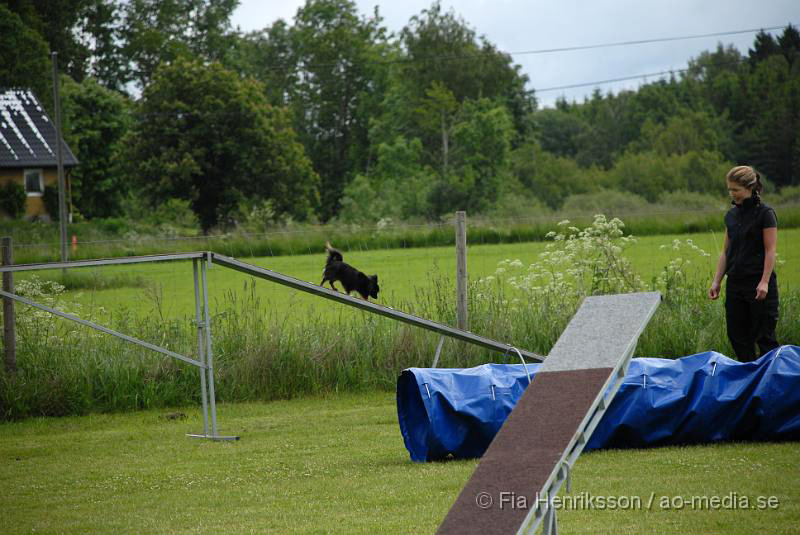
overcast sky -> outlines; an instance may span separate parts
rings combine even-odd
[[[744,54],[752,44],[755,33],[544,54],[520,54],[526,51],[765,28],[800,23],[800,0],[592,0],[442,0],[444,10],[453,9],[479,35],[483,35],[500,49],[511,54],[514,61],[530,79],[528,89],[538,89],[605,80],[685,68],[689,59],[698,56],[703,50],[714,50],[719,42],[734,45]],[[297,10],[305,0],[241,0],[231,22],[244,31],[261,30],[280,18],[291,24]],[[378,6],[385,28],[398,33],[412,17],[431,5],[432,0],[355,0],[361,15],[368,15]],[[558,96],[581,101],[593,91],[593,86],[536,93],[541,106],[551,106]],[[604,92],[637,88],[645,79],[598,85]]]

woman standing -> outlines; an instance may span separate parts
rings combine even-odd
[[[778,317],[779,300],[776,275],[774,271],[777,240],[777,218],[773,209],[761,201],[760,192],[764,189],[759,173],[749,166],[732,167],[726,176],[727,189],[734,205],[725,215],[726,231],[723,250],[718,261],[715,275],[708,293],[710,300],[719,298],[721,279],[727,274],[725,307],[728,337],[739,361],[748,362],[778,346],[775,333]],[[754,350],[758,344],[759,354]]]

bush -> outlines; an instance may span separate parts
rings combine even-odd
[[[777,204],[800,204],[800,185],[796,186],[783,187],[777,195],[772,195],[772,203]]]
[[[17,219],[24,214],[27,197],[23,186],[13,181],[7,183],[0,188],[0,208],[13,219]]]
[[[705,193],[692,192],[684,190],[665,193],[660,197],[658,204],[659,211],[681,211],[685,212],[692,211],[721,211],[729,208],[729,199]]]
[[[582,169],[578,167],[577,163],[573,160],[556,156],[531,144],[520,147],[511,153],[511,159],[512,174],[529,192],[529,194],[539,199],[552,209],[556,210],[562,207],[564,201],[569,195],[589,192],[596,188],[594,180],[595,171]]]
[[[503,192],[494,205],[487,211],[485,215],[492,218],[525,218],[547,216],[553,213],[545,203],[537,198],[525,193],[507,192]]]
[[[561,211],[566,214],[615,214],[638,213],[649,211],[651,205],[642,197],[636,194],[614,190],[602,190],[598,192],[578,194],[569,196],[565,201]]]
[[[58,221],[60,216],[59,205],[59,196],[58,187],[54,186],[45,186],[43,200],[47,213],[53,221]]]

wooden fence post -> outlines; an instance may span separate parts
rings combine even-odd
[[[457,328],[468,331],[467,294],[466,234],[466,211],[457,211],[455,220],[456,232],[457,275]]]
[[[4,297],[3,302],[4,346],[4,363],[6,373],[15,373],[17,368],[16,363],[16,348],[15,315],[14,300]],[[2,248],[2,265],[8,265],[13,263],[12,246],[13,242],[11,237],[3,237],[0,243],[0,248]],[[5,272],[2,276],[2,284],[3,290],[10,293],[14,293],[13,273],[9,272]]]

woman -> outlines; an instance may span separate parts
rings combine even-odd
[[[734,205],[725,215],[726,230],[723,250],[718,261],[715,276],[707,294],[711,300],[719,297],[722,278],[727,275],[725,307],[728,337],[739,361],[748,362],[778,346],[775,333],[778,317],[778,298],[777,279],[774,271],[777,240],[777,218],[773,209],[761,201],[760,192],[764,189],[759,173],[749,166],[732,167],[726,176],[727,189]],[[757,344],[760,353],[754,352]]]

